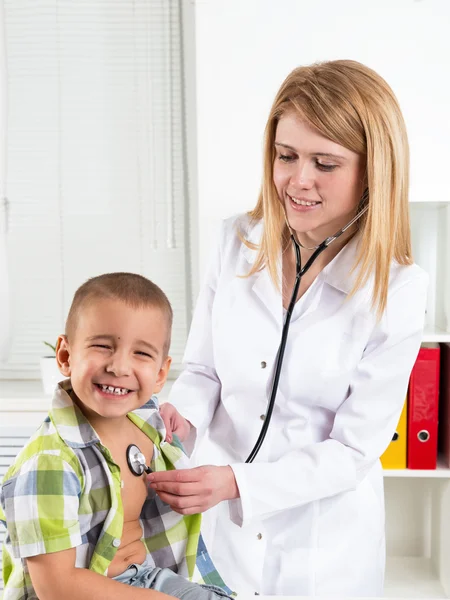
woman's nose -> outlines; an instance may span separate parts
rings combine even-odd
[[[299,162],[295,170],[291,175],[291,183],[295,186],[294,189],[311,189],[314,184],[314,178],[313,167],[306,161],[304,162]]]

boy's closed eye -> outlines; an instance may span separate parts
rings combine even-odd
[[[136,354],[143,356],[147,358],[155,358],[152,355],[146,352],[142,351],[137,351]]]

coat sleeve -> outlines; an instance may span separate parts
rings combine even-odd
[[[228,236],[232,234],[232,219],[223,222],[219,238],[219,242],[211,259],[196,305],[191,325],[183,360],[183,371],[173,385],[168,399],[177,409],[193,426],[189,438],[183,442],[188,454],[192,454],[197,439],[202,437],[210,424],[220,398],[221,384],[216,372],[214,362],[212,332],[212,310],[214,299],[221,270],[223,248],[227,241]]]
[[[230,516],[237,525],[243,526],[254,518],[262,518],[281,511],[344,492],[354,490],[374,465],[390,443],[401,413],[411,371],[420,347],[423,331],[428,276],[416,274],[415,278],[402,283],[390,296],[385,314],[374,329],[361,360],[351,378],[348,396],[336,412],[333,428],[328,439],[290,452],[274,463],[232,464],[241,499],[229,501]]]

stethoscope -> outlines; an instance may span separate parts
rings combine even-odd
[[[302,269],[301,263],[301,254],[300,249],[301,245],[297,240],[294,233],[288,225],[291,234],[291,238],[294,248],[296,260],[296,275],[292,294],[286,314],[279,346],[270,396],[264,422],[255,445],[245,462],[252,463],[256,457],[261,447],[266,435],[272,415],[275,402],[289,329],[292,313],[295,305],[302,276],[307,272],[318,257],[330,244],[342,235],[368,210],[368,204],[362,209],[360,210],[352,220],[335,234],[327,238],[319,245],[313,248],[307,248],[307,250],[315,250]],[[128,446],[126,453],[128,465],[132,473],[137,476],[141,476],[144,472],[151,473],[151,469],[145,463],[145,457],[136,445],[132,444]]]
[[[259,436],[255,445],[245,462],[252,463],[257,455],[265,438],[270,422],[275,402],[288,334],[292,313],[295,305],[302,276],[307,272],[318,257],[330,244],[338,238],[354,224],[368,209],[368,204],[365,205],[347,225],[331,236],[327,238],[319,245],[313,248],[307,248],[307,250],[315,250],[302,269],[301,260],[300,244],[297,240],[294,233],[288,224],[295,252],[296,262],[296,275],[292,295],[288,306],[282,331],[281,339],[276,362],[270,398],[262,427]],[[367,197],[363,197],[363,202]]]
[[[143,454],[140,450],[138,446],[132,444],[127,447],[126,453],[127,463],[129,468],[133,475],[137,476],[141,476],[144,472],[148,474],[152,472],[151,468],[146,465],[145,458]]]

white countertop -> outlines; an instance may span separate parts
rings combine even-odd
[[[14,412],[41,412],[45,413],[49,410],[51,403],[51,396],[45,394],[43,388],[41,380],[0,380],[0,413],[5,412],[11,413]],[[166,384],[162,391],[158,396],[160,402],[166,401],[173,382],[171,379]]]

